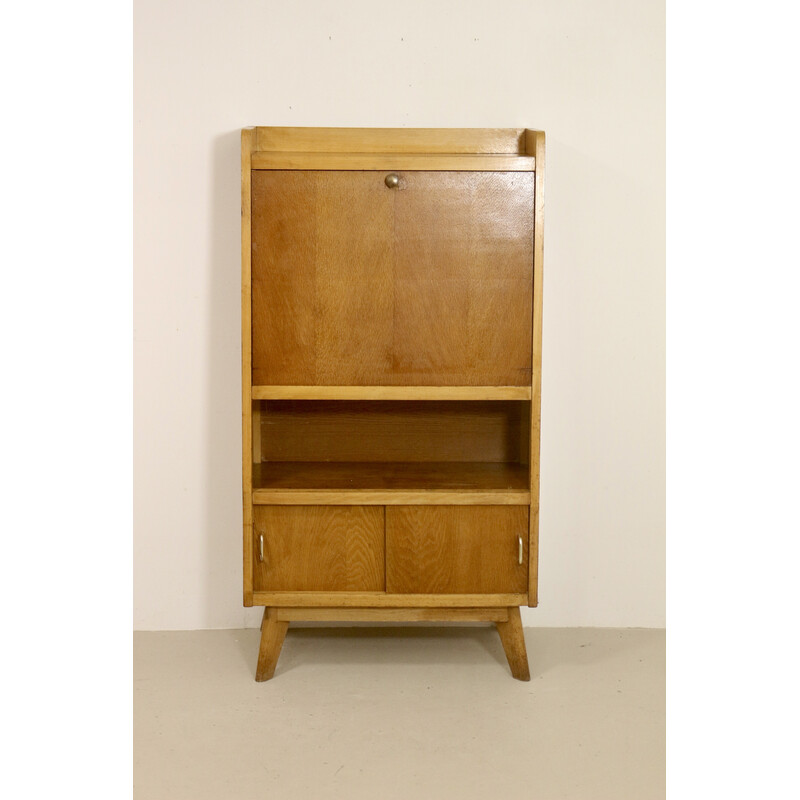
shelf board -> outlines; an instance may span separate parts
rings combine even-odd
[[[259,400],[531,400],[531,386],[321,386],[268,386],[260,385],[252,387],[251,393],[252,399]]]
[[[375,462],[265,462],[253,466],[253,503],[258,504],[386,505],[391,504],[411,505],[420,504],[526,505],[530,504],[529,475],[527,465],[515,463],[459,462],[415,462],[397,463]]]
[[[280,607],[277,613],[277,619],[281,621],[335,621],[380,622],[403,621],[465,621],[508,622],[508,607],[486,607],[482,608],[470,607],[453,608],[421,607],[312,607],[289,607]]]
[[[500,171],[535,172],[535,158],[530,156],[483,154],[478,155],[426,154],[397,154],[301,152],[281,152],[255,151],[250,154],[252,170],[265,169],[290,170],[378,170],[469,171]]]
[[[286,591],[282,592],[253,592],[253,605],[261,605],[277,607],[302,608],[320,607],[325,608],[408,608],[412,607],[425,608],[482,608],[522,606],[528,604],[529,594],[397,594],[382,592],[345,592]]]

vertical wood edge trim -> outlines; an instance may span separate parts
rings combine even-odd
[[[252,430],[252,460],[253,464],[260,464],[262,460],[261,404],[261,400],[252,400],[252,420],[251,424]]]
[[[382,511],[383,539],[383,566],[384,570],[383,581],[383,591],[388,592],[389,566],[389,552],[387,548],[387,508],[385,505],[381,507]]]
[[[252,459],[253,435],[252,428],[251,309],[251,154],[255,146],[256,128],[242,129],[241,138],[241,167],[242,171],[241,218],[242,256],[241,309],[242,393],[242,489],[243,511],[243,574],[244,602],[245,606],[253,604],[252,545],[253,535],[252,492]]]
[[[536,164],[534,196],[534,277],[532,351],[531,423],[530,438],[531,442],[530,473],[531,506],[529,522],[529,607],[535,607],[538,603],[539,509],[540,463],[541,370],[542,356],[543,250],[544,217],[545,197],[544,193],[545,175],[545,134],[541,131],[526,131],[526,149],[535,156]]]

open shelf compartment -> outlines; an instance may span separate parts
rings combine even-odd
[[[350,401],[254,400],[254,444],[253,501],[258,504],[280,503],[379,504],[405,503],[524,504],[531,502],[528,464],[530,404],[526,401]]]

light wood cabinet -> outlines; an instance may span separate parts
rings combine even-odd
[[[256,679],[272,677],[289,621],[306,619],[379,620],[469,619],[495,621],[515,678],[529,678],[518,606],[537,604],[539,441],[544,134],[533,130],[355,129],[249,128],[242,131],[242,273],[244,604],[265,606]]]

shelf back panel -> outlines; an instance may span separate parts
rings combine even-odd
[[[518,463],[528,447],[520,440],[525,430],[523,422],[531,404],[521,401],[261,401],[261,461],[354,462],[495,462]]]

